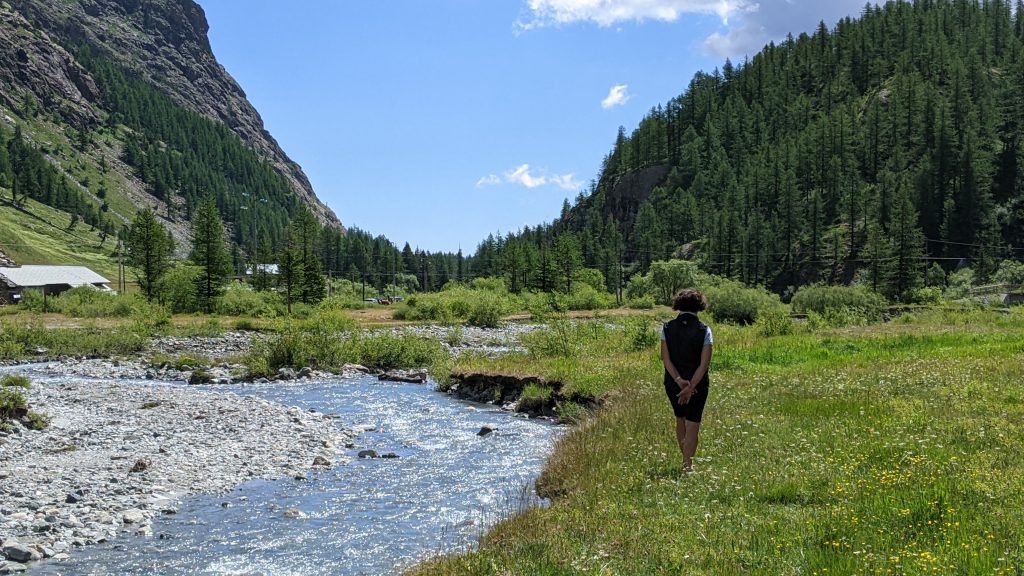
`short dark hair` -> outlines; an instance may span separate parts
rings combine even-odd
[[[703,293],[695,289],[683,289],[676,293],[672,300],[672,309],[682,312],[699,312],[704,310],[708,307],[708,303],[707,299]]]

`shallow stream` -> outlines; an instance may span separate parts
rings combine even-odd
[[[491,407],[458,402],[425,386],[385,383],[369,377],[297,383],[215,387],[338,416],[339,427],[367,429],[344,454],[353,460],[328,469],[309,471],[307,480],[250,481],[227,495],[192,497],[182,501],[177,514],[156,519],[152,537],[123,536],[107,543],[74,550],[69,561],[34,563],[28,573],[35,575],[107,574],[354,575],[394,574],[428,556],[466,550],[489,525],[526,505],[534,505],[532,484],[562,430],[545,422],[521,419]],[[396,459],[358,459],[357,452],[367,449],[399,455]],[[484,424],[498,430],[484,437],[476,436]]]

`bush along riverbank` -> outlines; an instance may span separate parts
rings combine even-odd
[[[530,510],[492,528],[473,553],[427,561],[410,572],[414,574],[694,574],[787,573],[1016,574],[1024,562],[1024,387],[1024,311],[978,311],[922,310],[886,323],[832,329],[818,321],[787,326],[779,336],[765,336],[764,326],[715,325],[716,345],[711,391],[694,474],[684,475],[673,432],[673,420],[662,386],[654,321],[643,327],[602,322],[554,324],[549,330],[523,338],[527,351],[500,357],[459,356],[455,370],[538,376],[605,400],[605,407],[568,433],[556,449],[537,484],[538,493],[552,499],[549,507]]]

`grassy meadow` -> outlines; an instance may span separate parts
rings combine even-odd
[[[496,359],[461,358],[458,368],[541,374],[606,400],[605,408],[573,429],[558,446],[537,485],[541,495],[551,497],[550,506],[512,517],[485,534],[476,552],[429,561],[412,570],[416,574],[1020,574],[1024,569],[1024,312],[927,310],[886,324],[836,329],[797,325],[791,334],[768,337],[762,327],[715,325],[716,345],[711,387],[694,474],[683,474],[655,345],[631,320],[608,327],[602,323],[556,325],[519,355]]]

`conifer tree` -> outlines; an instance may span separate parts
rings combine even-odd
[[[200,308],[207,313],[213,313],[217,298],[222,292],[231,274],[231,259],[225,244],[224,229],[214,198],[208,196],[199,203],[192,225],[193,242],[190,260],[200,268],[201,272],[196,281],[196,293]]]
[[[134,268],[139,285],[147,300],[154,300],[156,284],[171,265],[170,259],[173,252],[173,239],[157,220],[155,215],[151,209],[147,208],[138,213],[130,226],[125,242],[125,246],[128,264]]]

